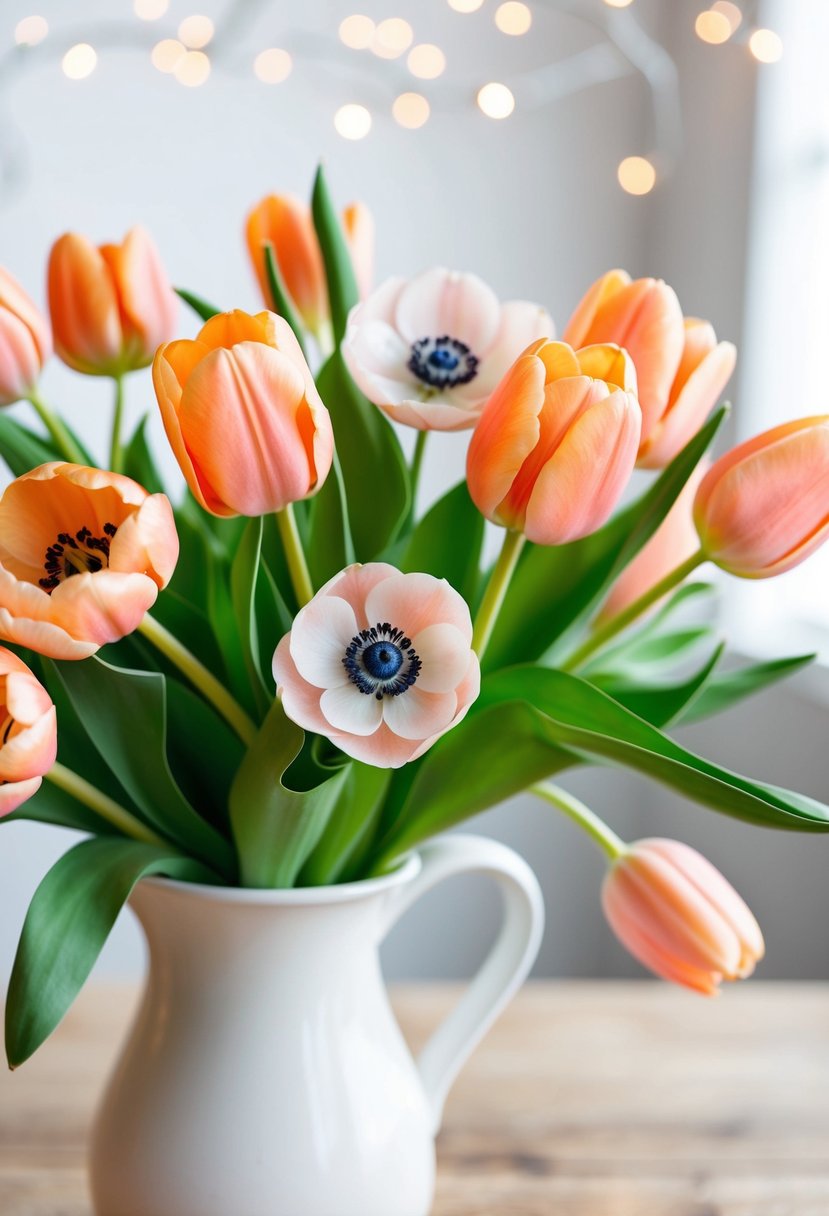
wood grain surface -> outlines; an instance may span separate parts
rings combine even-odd
[[[745,984],[710,1002],[651,983],[562,983],[528,985],[475,1054],[452,1092],[438,1145],[439,1181],[434,1216],[829,1216],[829,986]],[[91,986],[39,1056],[14,1074],[0,1073],[0,1216],[90,1216],[83,1170],[84,1138],[96,1097],[128,1022],[136,995],[132,989]],[[394,1005],[414,1047],[452,1004],[454,990],[445,986],[397,988]]]

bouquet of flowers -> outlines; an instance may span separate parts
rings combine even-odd
[[[791,421],[709,462],[707,455],[726,411],[715,407],[734,367],[735,350],[704,321],[683,316],[675,293],[662,282],[610,271],[589,289],[558,340],[545,309],[523,301],[502,304],[477,276],[438,269],[370,289],[371,218],[360,204],[339,218],[320,172],[309,209],[291,198],[268,197],[250,213],[246,235],[267,310],[220,312],[184,289],[177,293],[204,321],[196,339],[176,339],[178,301],[149,236],[135,229],[119,247],[65,234],[51,250],[48,275],[51,328],[14,279],[0,271],[0,405],[28,400],[41,417],[42,431],[0,414],[0,451],[14,478],[0,497],[0,621],[3,727],[0,743],[0,816],[64,825],[87,834],[50,870],[31,901],[9,987],[5,1044],[13,1067],[28,1058],[53,1030],[82,986],[132,886],[149,874],[214,885],[277,888],[344,883],[385,872],[428,838],[525,789],[577,821],[608,855],[604,910],[623,943],[654,972],[703,992],[751,971],[764,946],[755,920],[736,892],[700,854],[672,840],[624,841],[551,778],[580,764],[630,767],[716,811],[767,827],[826,832],[829,810],[811,799],[719,768],[674,742],[666,728],[718,712],[809,661],[808,655],[726,670],[713,628],[684,617],[713,590],[694,573],[707,562],[738,578],[768,578],[804,560],[829,534],[829,416]],[[77,373],[112,377],[116,387],[109,468],[101,469],[36,387],[51,347]],[[150,364],[164,429],[187,486],[167,497],[142,422],[128,439],[122,435],[122,385],[127,373]],[[456,429],[470,431],[466,477],[418,516],[414,505],[425,445]],[[485,532],[497,529],[502,547],[492,566],[483,561]],[[404,459],[399,427],[416,430],[413,459]],[[635,467],[651,471],[638,497],[627,492]]]

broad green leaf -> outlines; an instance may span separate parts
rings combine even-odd
[[[344,336],[349,310],[359,301],[359,293],[350,254],[342,229],[341,223],[329,191],[323,169],[321,165],[317,170],[312,197],[312,215],[323,258],[327,283],[334,339],[337,347]]]
[[[228,803],[231,786],[243,758],[245,749],[237,734],[209,704],[176,679],[168,679],[166,685],[168,717],[167,751],[172,772],[189,803],[225,837],[231,834]]]
[[[551,659],[560,658],[589,611],[597,605],[615,580],[658,528],[715,436],[727,412],[721,408],[636,502],[621,511],[603,528],[580,541],[552,548],[528,545],[513,578],[487,651],[485,667],[489,670],[542,657],[557,643]]]
[[[0,818],[0,825],[21,821],[39,822],[101,836],[121,835],[114,826],[45,778],[38,792],[14,812]]]
[[[351,535],[347,494],[341,465],[337,453],[325,484],[310,502],[309,537],[306,554],[314,587],[321,586],[340,571],[355,561],[354,547]]]
[[[403,559],[402,568],[405,572],[424,571],[445,579],[471,604],[475,602],[480,576],[480,557],[484,534],[484,519],[472,502],[464,480],[433,505],[416,527],[410,539]]]
[[[710,681],[713,673],[722,656],[724,648],[722,644],[717,646],[701,667],[689,677],[674,681],[661,683],[645,680],[640,683],[629,682],[617,674],[588,677],[590,681],[618,702],[641,718],[655,726],[664,727],[681,718],[693,705]]]
[[[62,683],[89,740],[138,807],[144,820],[192,855],[208,863],[226,878],[234,873],[234,861],[230,845],[186,800],[171,772],[167,756],[167,678],[158,672],[130,671],[114,667],[96,656],[82,662],[47,663]]]
[[[272,694],[263,681],[256,609],[256,592],[259,575],[263,524],[261,518],[249,520],[238,549],[231,564],[230,579],[230,589],[236,632],[241,648],[251,688],[260,716],[264,716],[272,699]]]
[[[786,678],[814,661],[815,653],[763,662],[742,668],[716,674],[706,685],[699,696],[684,709],[677,720],[683,724],[698,721],[731,708],[747,697],[782,679]]]
[[[659,673],[667,667],[675,667],[695,654],[703,643],[710,641],[714,635],[713,631],[708,625],[698,625],[657,633],[648,632],[630,637],[626,644],[615,649],[612,654],[599,652],[591,662],[585,666],[583,674],[593,682],[595,673],[604,674],[610,673],[627,674],[645,679],[649,673]]]
[[[14,477],[19,477],[42,464],[62,458],[51,445],[50,441],[38,437],[3,411],[0,415],[0,455],[9,468]]]
[[[187,647],[210,671],[220,672],[224,662],[219,644],[206,613],[193,602],[182,597],[170,584],[159,596],[153,608],[153,616],[177,638],[185,639]],[[167,669],[168,665],[155,650],[155,661],[151,666]],[[205,603],[208,594],[205,590]]]
[[[205,322],[222,311],[195,294],[183,288],[174,288],[176,294]]]
[[[359,855],[376,829],[391,776],[390,772],[355,761],[351,764],[346,783],[337,805],[336,813],[331,816],[321,838],[302,869],[297,883],[301,886],[317,886],[330,884],[359,876]]]
[[[245,757],[233,784],[230,797],[231,821],[240,861],[242,886],[261,888],[285,888],[293,886],[302,867],[318,843],[343,790],[348,772],[347,765],[331,775],[318,772],[319,783],[307,788],[292,788],[288,771],[303,749],[304,732],[286,716],[279,700],[274,700],[270,711]]]
[[[146,429],[150,414],[145,414],[139,422],[127,445],[124,455],[124,473],[136,481],[150,493],[164,493],[165,489],[147,440]]]
[[[26,1061],[60,1023],[89,975],[119,913],[136,883],[144,876],[161,875],[185,881],[215,883],[216,876],[196,862],[172,851],[118,838],[96,838],[78,844],[58,860],[40,884],[28,909],[12,971],[6,1006],[6,1053],[12,1069]]]
[[[276,257],[274,248],[271,242],[265,242],[262,248],[267,280],[276,311],[290,326],[298,342],[303,353],[307,357],[304,341],[304,329],[296,313],[282,278]]]

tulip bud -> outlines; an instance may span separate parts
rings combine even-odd
[[[121,245],[93,246],[85,237],[70,233],[60,237],[51,250],[48,273],[48,294],[56,350],[61,359],[75,370],[89,374],[115,376],[149,365],[158,346],[173,337],[178,305],[151,237],[141,228],[133,228]]]
[[[768,578],[793,568],[816,550],[829,536],[829,415],[795,420],[772,429],[741,444],[715,462],[703,480],[695,498],[694,519],[705,556],[730,574],[746,578]]]
[[[701,854],[680,842],[664,839],[649,839],[632,843],[611,865],[603,885],[602,900],[606,917],[620,941],[642,964],[661,977],[707,995],[716,995],[720,981],[749,977],[765,952],[761,930],[745,902],[728,882]]]
[[[30,395],[39,379],[43,364],[51,352],[51,342],[48,325],[34,304],[13,277],[0,268],[0,406],[9,405]]]
[[[511,367],[493,393],[474,432],[468,453],[467,472],[470,493],[478,509],[489,519],[544,545],[562,544],[590,534],[607,520],[628,482],[636,460],[641,423],[633,365],[627,353],[614,345],[592,346],[576,352],[567,344],[543,339],[531,345]]]
[[[217,516],[262,516],[316,493],[328,475],[333,457],[333,434],[330,417],[317,392],[313,378],[292,330],[283,319],[267,311],[253,316],[238,310],[212,317],[194,340],[172,341],[158,350],[153,367],[154,385],[168,439],[193,494],[205,509]]]

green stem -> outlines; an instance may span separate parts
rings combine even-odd
[[[88,462],[86,457],[68,431],[60,417],[54,413],[37,392],[33,391],[28,398],[46,427],[55,445],[61,454],[68,462],[85,466]]]
[[[529,791],[558,809],[581,827],[603,851],[612,862],[628,849],[625,843],[600,817],[577,798],[550,782],[532,785]]]
[[[86,806],[126,835],[144,843],[173,848],[168,841],[155,832],[122,806],[76,773],[56,762],[45,776],[45,778]]]
[[[115,393],[110,450],[110,470],[114,472],[121,472],[123,461],[123,451],[121,441],[121,434],[123,422],[123,408],[124,402],[123,377],[118,376],[114,378],[115,384]]]
[[[314,590],[295,516],[293,505],[289,504],[275,514],[294,591],[300,608],[310,601],[314,595]]]
[[[481,659],[490,640],[497,618],[526,539],[522,533],[507,530],[502,548],[490,578],[474,624],[472,645]]]
[[[410,470],[412,505],[414,510],[422,469],[424,455],[429,434],[428,430],[418,430]]]
[[[592,633],[560,666],[560,670],[572,672],[576,670],[609,641],[625,629],[650,607],[661,599],[676,586],[687,578],[698,566],[707,560],[705,553],[700,549],[626,608]]]
[[[217,710],[236,732],[245,744],[250,745],[258,733],[254,722],[214,675],[155,618],[148,613],[137,629],[183,673]]]

